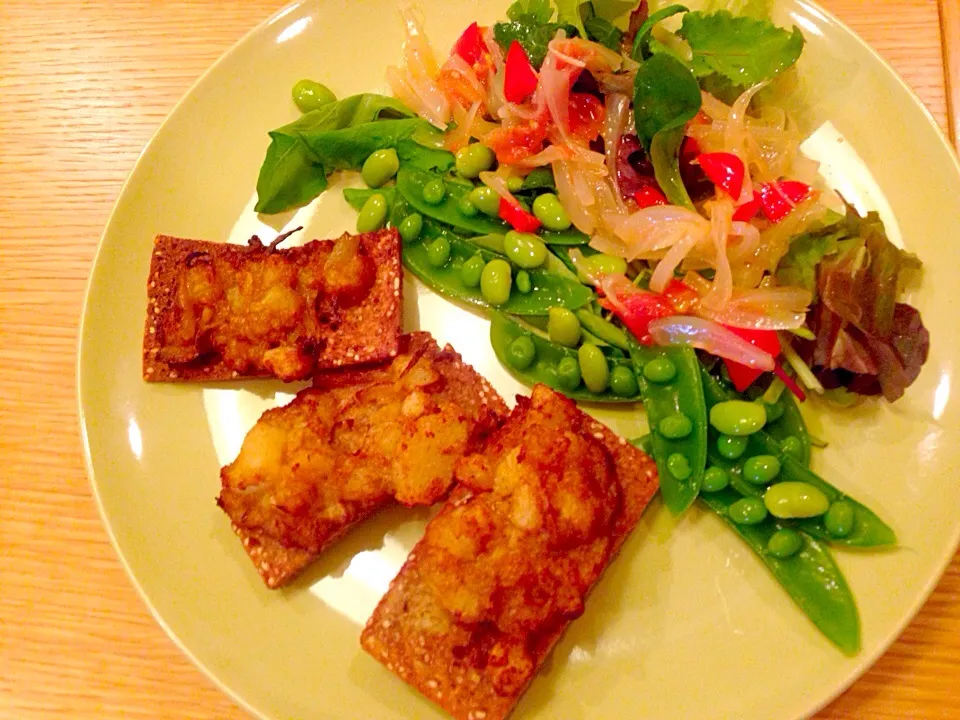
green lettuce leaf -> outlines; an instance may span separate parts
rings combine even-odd
[[[584,27],[581,12],[581,5],[587,4],[582,0],[554,0],[557,10],[557,17],[559,22],[573,26],[577,31],[580,37],[587,37],[587,33]]]
[[[701,95],[699,86],[691,70],[671,55],[659,54],[651,57],[641,65],[637,72],[634,83],[634,111],[637,134],[645,149],[649,149],[653,138],[658,132],[682,126],[696,115],[701,106]]]
[[[652,30],[656,24],[675,15],[688,12],[688,7],[678,4],[673,4],[660,9],[650,15],[640,27],[634,39],[632,56],[635,60],[639,61],[649,56],[652,52],[650,45],[655,42],[659,45],[661,50],[673,54],[668,49],[657,41],[651,39]]]
[[[686,14],[678,34],[689,43],[693,52],[693,68],[698,77],[716,73],[726,78],[739,87],[746,87],[774,77],[791,67],[799,58],[804,46],[804,37],[796,26],[792,32],[779,28],[768,21],[735,16],[727,10],[711,13],[693,12]]]
[[[595,16],[587,19],[584,23],[588,38],[614,51],[619,51],[621,41],[624,33],[606,19]]]
[[[517,0],[508,9],[506,13],[507,17],[512,21],[524,21],[539,24],[544,24],[549,22],[553,18],[554,11],[549,0]]]
[[[836,254],[840,248],[840,241],[847,237],[847,232],[834,226],[817,232],[804,233],[791,241],[789,250],[779,263],[775,275],[779,285],[803,287],[811,292],[816,300],[817,288],[817,269],[823,259]]]

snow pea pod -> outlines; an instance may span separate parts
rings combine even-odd
[[[582,326],[594,336],[600,338],[607,344],[612,345],[626,351],[630,351],[629,342],[626,333],[618,327],[587,309],[582,309],[577,312],[577,316]]]
[[[799,408],[792,394],[785,391],[781,395],[776,404],[782,412],[779,418],[767,424],[764,431],[782,445],[786,439],[791,437],[796,438],[797,447],[795,458],[805,466],[809,467],[811,447],[809,434]]]
[[[582,246],[587,244],[590,240],[590,236],[585,234],[573,227],[560,231],[542,230],[539,234],[544,243],[548,245],[563,246]]]
[[[895,532],[869,508],[832,485],[808,468],[803,462],[784,450],[781,444],[766,429],[751,436],[745,454],[734,462],[721,456],[716,447],[717,433],[711,433],[708,445],[708,456],[710,464],[720,466],[728,472],[731,486],[742,495],[760,497],[764,494],[764,488],[750,483],[743,478],[743,466],[749,458],[759,455],[773,455],[779,460],[781,467],[775,482],[800,482],[809,484],[823,492],[831,503],[844,501],[853,507],[853,523],[851,531],[844,537],[838,537],[827,530],[824,516],[794,521],[793,527],[835,545],[866,548],[894,546],[897,542]],[[708,409],[717,402],[732,397],[705,368],[702,372],[704,393]]]
[[[691,505],[699,493],[706,464],[707,452],[707,415],[700,373],[700,364],[693,349],[682,347],[652,347],[631,343],[630,353],[636,374],[642,399],[653,435],[653,456],[657,464],[664,501],[672,513],[680,514]],[[683,437],[666,437],[659,429],[661,421],[682,414],[691,421],[691,432]],[[664,366],[673,369],[672,373],[662,373]]]
[[[700,502],[720,517],[736,532],[759,557],[794,601],[829,640],[848,656],[856,655],[860,648],[860,621],[854,597],[843,575],[826,546],[802,530],[798,533],[804,542],[801,550],[788,558],[777,558],[768,551],[769,539],[780,529],[790,527],[795,530],[803,525],[790,525],[771,518],[754,525],[736,524],[729,515],[730,507],[743,496],[731,489],[726,489],[718,492],[701,495]]]
[[[609,388],[599,393],[592,392],[578,378],[576,388],[565,387],[557,369],[562,361],[577,362],[578,350],[553,343],[521,325],[503,313],[494,312],[491,316],[490,341],[495,354],[503,366],[518,380],[529,386],[542,383],[577,401],[601,403],[616,403],[633,402],[639,400],[639,394],[633,397],[620,397]],[[529,338],[535,350],[535,359],[527,368],[519,369],[510,361],[509,348],[518,338]],[[632,362],[627,359],[606,358],[611,370],[622,366],[633,372]]]
[[[510,228],[504,223],[481,213],[469,217],[461,211],[459,202],[474,188],[471,184],[443,180],[438,174],[403,165],[399,170],[396,180],[396,189],[410,205],[425,217],[433,219],[458,229],[477,234],[506,233]],[[437,204],[432,204],[424,200],[424,188],[430,183],[438,180],[444,183],[445,191],[442,201]]]
[[[415,275],[432,289],[444,296],[480,308],[490,308],[479,287],[471,287],[464,281],[461,269],[466,261],[478,253],[486,263],[500,256],[494,253],[475,245],[429,220],[425,220],[419,239],[412,243],[404,244],[402,254],[404,265]],[[544,269],[528,270],[532,285],[530,293],[511,292],[508,300],[497,308],[515,315],[546,315],[551,307],[564,307],[574,310],[590,302],[595,297],[592,290],[574,281],[560,277]],[[441,237],[445,238],[451,247],[448,261],[441,268],[431,264],[427,249],[431,242]]]

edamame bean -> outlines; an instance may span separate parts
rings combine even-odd
[[[581,326],[579,320],[571,310],[565,308],[555,307],[549,309],[547,329],[549,338],[552,342],[574,348],[579,342],[581,337]]]
[[[573,391],[581,384],[581,373],[579,364],[575,358],[567,356],[561,359],[557,366],[557,380],[562,390]]]
[[[365,161],[361,170],[361,176],[364,182],[371,188],[379,188],[395,176],[399,169],[399,158],[396,150],[391,148],[374,151]]]
[[[783,453],[798,459],[802,456],[803,448],[801,441],[796,436],[788,436],[781,441],[781,449]]]
[[[750,435],[762,429],[766,421],[766,414],[763,406],[757,403],[738,400],[717,403],[711,408],[709,415],[710,424],[721,433],[733,436],[745,436]]]
[[[582,379],[589,390],[594,393],[601,393],[607,388],[609,380],[609,369],[606,358],[598,347],[591,343],[585,343],[578,349],[578,356]]]
[[[398,231],[403,241],[409,243],[418,239],[422,231],[423,225],[423,217],[418,213],[412,213],[403,219],[398,226]]]
[[[527,233],[522,233],[515,231],[508,231],[504,238],[504,252],[513,263],[522,268],[529,269],[537,268],[543,264],[547,256],[547,250],[545,245],[537,236]]]
[[[442,267],[446,264],[450,257],[451,247],[449,242],[445,237],[440,237],[426,245],[426,253],[428,262],[434,267],[438,268]]]
[[[768,512],[763,502],[758,498],[749,497],[751,498],[743,498],[731,504],[728,510],[728,515],[733,522],[740,525],[756,525],[766,519]]]
[[[502,305],[509,300],[511,287],[511,269],[509,263],[504,260],[497,258],[487,263],[483,269],[480,282],[481,294],[488,303],[494,306]]]
[[[468,196],[472,204],[483,213],[492,217],[499,217],[500,196],[490,187],[482,186],[473,189]]]
[[[479,143],[472,143],[462,148],[456,153],[455,164],[457,173],[464,178],[475,179],[483,172],[492,168],[496,159],[495,153],[487,147]]]
[[[705,472],[702,481],[701,489],[707,493],[718,492],[729,486],[729,476],[725,469],[718,466],[710,466]]]
[[[471,201],[468,193],[460,198],[457,205],[458,212],[462,215],[469,218],[475,217],[479,214],[479,210]]]
[[[534,200],[532,209],[534,214],[548,230],[560,231],[568,229],[571,225],[571,221],[568,214],[555,194],[551,193],[545,193],[540,195]]]
[[[512,366],[519,370],[525,370],[531,366],[535,360],[536,352],[533,341],[528,336],[522,335],[513,340],[508,347],[508,360]]]
[[[665,357],[660,357],[649,361],[644,365],[643,372],[645,378],[651,382],[659,384],[665,384],[673,380],[676,375],[676,368],[673,362],[669,359]]]
[[[359,233],[373,232],[380,229],[384,226],[387,216],[388,208],[386,200],[382,194],[377,193],[369,197],[362,207],[358,215],[356,228]]]
[[[693,426],[692,420],[684,414],[678,413],[664,417],[660,422],[658,426],[658,430],[665,438],[676,440],[685,438],[692,432]]]
[[[329,88],[318,82],[307,79],[302,79],[293,85],[292,94],[293,101],[301,112],[306,113],[314,110],[336,101],[336,96]]]
[[[853,529],[855,520],[855,510],[852,504],[843,500],[839,500],[831,504],[824,517],[824,524],[827,531],[831,536],[840,539],[845,538],[850,535]]]
[[[671,475],[677,479],[683,481],[689,478],[692,472],[688,459],[682,453],[673,453],[667,459],[667,468]]]
[[[603,254],[596,254],[585,258],[585,270],[592,275],[615,274],[624,274],[627,268],[627,264],[624,258]]]
[[[464,262],[460,271],[462,280],[464,285],[469,288],[475,288],[479,286],[481,281],[481,277],[485,264],[482,257],[479,253],[474,255]]]
[[[828,499],[822,491],[807,483],[789,481],[775,484],[768,488],[764,495],[763,502],[770,514],[782,519],[817,517],[827,512],[830,504]]]
[[[507,189],[512,193],[520,191],[523,187],[523,178],[516,176],[512,176],[506,179]]]
[[[615,395],[626,398],[636,396],[639,391],[638,385],[636,377],[631,369],[624,365],[616,365],[611,372],[610,377],[610,388]]]
[[[524,270],[520,270],[517,274],[514,283],[517,290],[522,294],[529,294],[532,290],[532,281],[528,272]]]
[[[720,435],[716,443],[719,454],[723,457],[730,460],[736,460],[743,456],[746,451],[749,440],[747,437],[741,437],[725,435]]]
[[[772,482],[780,472],[781,466],[780,462],[776,456],[770,455],[758,455],[745,460],[743,467],[743,475],[744,479],[751,483],[759,485],[766,485]]]
[[[438,205],[443,202],[446,195],[446,187],[444,181],[439,178],[435,178],[424,184],[422,192],[423,200],[430,205]]]
[[[767,550],[770,555],[779,559],[786,559],[796,554],[802,549],[803,543],[803,539],[798,533],[791,529],[787,528],[782,528],[773,533],[769,539],[767,545]]]

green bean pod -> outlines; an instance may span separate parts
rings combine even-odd
[[[843,575],[826,546],[804,531],[799,532],[804,544],[799,552],[785,558],[775,557],[768,549],[769,539],[780,529],[789,527],[798,528],[770,517],[762,522],[752,525],[736,524],[729,515],[730,506],[741,498],[740,494],[729,488],[718,492],[700,495],[700,502],[720,517],[736,532],[759,557],[794,601],[827,638],[845,654],[853,657],[860,649],[860,621],[854,597]]]
[[[642,399],[653,435],[653,456],[657,464],[664,501],[672,513],[680,514],[691,505],[699,493],[707,460],[707,416],[700,374],[700,364],[694,349],[681,347],[653,347],[631,344],[630,352],[637,378]],[[691,432],[684,437],[668,438],[656,430],[663,419],[683,413],[691,422]],[[650,379],[651,373],[645,373],[645,367],[652,361],[669,361],[676,370],[671,377]],[[682,457],[686,463],[679,464],[676,457]],[[678,467],[683,468],[684,472],[676,473]]]
[[[480,213],[470,216],[461,212],[459,201],[473,189],[473,184],[443,180],[440,175],[403,165],[396,176],[396,189],[411,206],[426,218],[430,218],[458,229],[481,235],[494,233],[504,234],[511,228],[503,222]],[[438,180],[444,183],[445,191],[442,201],[436,204],[432,204],[424,200],[423,191],[428,184]]]
[[[461,271],[463,264],[477,253],[487,262],[501,256],[476,245],[433,222],[425,219],[419,240],[405,245],[402,251],[404,265],[416,276],[433,290],[446,297],[469,305],[486,309],[491,307],[483,297],[481,289],[469,286],[464,280]],[[574,281],[560,277],[544,269],[528,270],[532,285],[530,293],[511,292],[509,299],[497,309],[516,315],[546,315],[551,307],[564,307],[574,310],[587,304],[595,297],[592,290]],[[445,237],[451,246],[448,260],[441,268],[431,264],[426,246],[439,237]]]
[[[716,446],[717,434],[711,431],[708,446],[708,458],[711,465],[718,465],[729,473],[731,487],[742,495],[762,497],[765,489],[746,481],[743,476],[743,467],[748,458],[758,455],[773,455],[780,461],[781,469],[774,482],[802,482],[814,486],[825,494],[830,502],[846,501],[853,507],[854,513],[852,530],[845,537],[839,538],[827,531],[823,516],[793,521],[793,527],[835,545],[850,547],[870,548],[893,546],[897,542],[895,532],[870,509],[855,499],[847,495],[812,471],[799,459],[785,452],[780,444],[766,429],[750,436],[746,452],[738,460],[730,461],[718,453]],[[731,397],[713,376],[703,369],[703,385],[708,409],[717,402]]]
[[[491,314],[490,342],[499,361],[518,381],[530,386],[541,382],[576,401],[602,403],[616,403],[633,402],[640,399],[639,394],[633,397],[622,397],[617,395],[609,388],[600,393],[591,392],[582,382],[573,390],[562,386],[557,373],[557,366],[566,358],[577,360],[578,354],[576,348],[568,348],[551,342],[524,327],[503,313],[495,312]],[[535,361],[522,371],[509,361],[508,352],[516,338],[526,337],[531,340],[535,349]],[[627,367],[632,373],[633,367],[631,361],[626,359],[607,358],[611,370],[620,366]]]

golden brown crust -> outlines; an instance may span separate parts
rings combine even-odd
[[[501,720],[506,718],[568,624],[582,611],[582,600],[632,530],[658,487],[655,464],[649,457],[574,408],[566,399],[543,386],[536,386],[530,401],[522,398],[502,429],[492,436],[481,451],[462,460],[457,475],[462,482],[428,526],[424,539],[416,546],[362,633],[361,644],[372,656],[459,720]],[[515,522],[525,523],[528,517],[518,488],[530,486],[531,477],[511,478],[512,457],[537,465],[547,477],[555,471],[541,464],[549,459],[549,442],[564,443],[553,420],[573,421],[578,438],[567,438],[568,451],[594,462],[599,448],[610,462],[615,488],[600,489],[598,497],[612,498],[612,512],[600,517],[576,515],[576,508],[589,508],[588,491],[570,516],[586,521],[578,527],[589,529],[576,545],[563,548],[551,544],[568,537],[563,527],[543,524],[526,536],[516,532]],[[456,596],[458,587],[484,587],[493,572],[502,584],[493,586],[490,597],[479,597],[475,608]],[[466,548],[476,551],[468,575],[460,576],[457,563],[448,561]],[[541,593],[546,583],[570,600],[566,607]],[[447,572],[454,583],[444,593],[437,593],[437,572]],[[552,495],[539,509],[547,511],[569,507]],[[523,511],[505,526],[497,508]],[[553,492],[579,487],[593,480],[582,477],[580,485],[542,486]],[[520,577],[516,587],[503,586],[503,578]],[[478,476],[485,465],[495,478],[484,480]],[[532,436],[543,441],[537,449],[526,439]],[[520,539],[517,548],[510,548],[510,535]],[[522,550],[529,546],[533,559],[524,557]],[[528,607],[517,607],[517,597]]]
[[[400,332],[401,295],[400,239],[395,229],[355,236],[345,235],[337,240],[317,240],[287,250],[264,245],[254,237],[247,246],[156,236],[148,283],[148,304],[143,343],[143,379],[150,381],[230,380],[242,377],[274,376],[286,380],[306,379],[316,370],[385,360],[396,355]]]
[[[454,464],[463,454],[476,448],[507,414],[506,406],[492,388],[448,346],[441,350],[427,332],[402,336],[399,355],[389,364],[363,369],[345,369],[319,375],[313,387],[300,392],[289,405],[267,411],[247,436],[236,460],[221,470],[222,490],[217,502],[232,520],[232,526],[268,587],[282,587],[354,525],[396,500],[407,505],[432,504],[446,494],[452,481]]]

